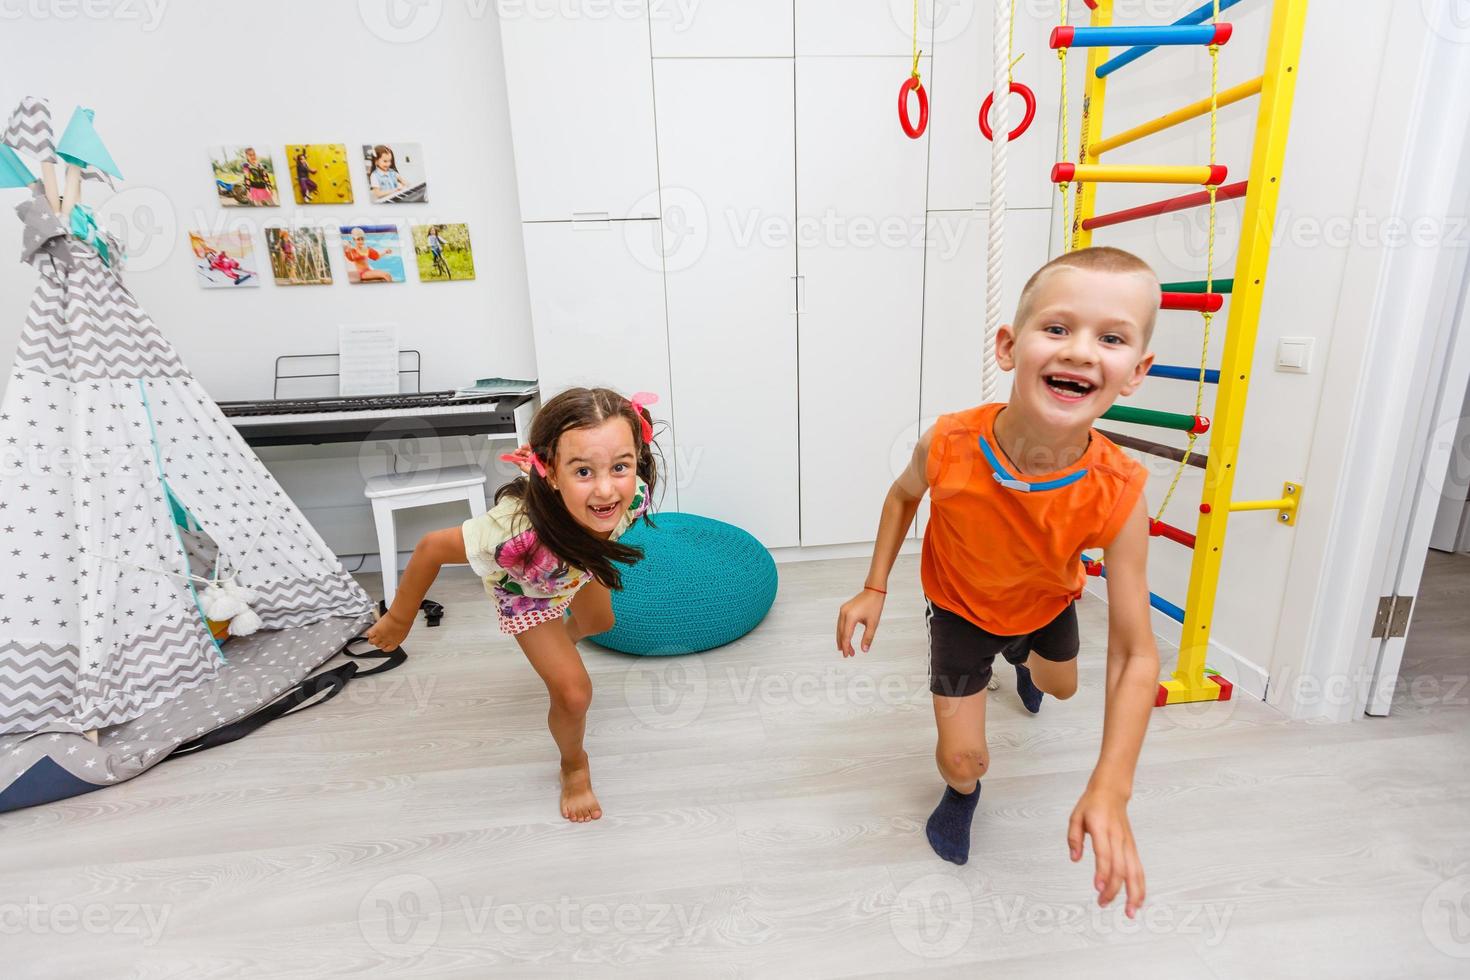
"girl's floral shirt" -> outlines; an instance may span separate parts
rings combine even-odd
[[[507,619],[528,613],[549,610],[565,605],[591,577],[584,570],[568,564],[541,546],[524,513],[522,500],[508,496],[484,514],[466,521],[462,526],[466,555],[472,568],[483,580],[487,593],[496,601],[500,615]],[[611,535],[612,540],[619,538],[648,509],[648,488],[640,478],[633,499]]]

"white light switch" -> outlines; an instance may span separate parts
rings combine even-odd
[[[1276,371],[1292,373],[1310,373],[1312,348],[1314,342],[1313,338],[1283,337],[1278,340],[1276,363]]]

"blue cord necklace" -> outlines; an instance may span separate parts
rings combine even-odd
[[[1026,481],[1014,476],[1007,470],[983,435],[978,437],[980,448],[992,470],[992,477],[1003,487],[1020,492],[1037,492],[1058,489],[1068,486],[1080,480],[1087,475],[1088,470],[1084,468],[1061,478],[1042,481]]]

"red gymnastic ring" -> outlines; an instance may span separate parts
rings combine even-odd
[[[1012,92],[1020,94],[1025,104],[1025,111],[1022,121],[1009,135],[1008,141],[1013,142],[1023,135],[1034,120],[1037,104],[1033,90],[1025,84],[1012,82],[1010,86]],[[979,127],[986,138],[993,141],[993,132],[988,117],[993,104],[993,92],[986,97],[979,114]]]
[[[918,76],[913,74],[902,84],[898,98],[898,112],[901,125],[906,135],[912,139],[919,139],[926,130],[929,114],[929,104],[926,92]],[[917,93],[919,108],[919,118],[917,124],[911,122],[908,111],[908,97],[911,91]]]

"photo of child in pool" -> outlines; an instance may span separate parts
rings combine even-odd
[[[266,233],[269,257],[276,284],[284,286],[320,284],[330,284],[332,279],[325,234],[322,229],[306,227],[285,228],[268,227]]]
[[[351,204],[354,200],[346,144],[286,144],[287,168],[295,200],[298,205],[317,204]]]
[[[414,225],[411,230],[417,261],[420,281],[425,282],[460,280],[473,280],[475,276],[473,253],[467,224],[446,224]]]
[[[217,194],[221,205],[227,207],[277,207],[279,203],[274,164],[269,154],[253,145],[219,146],[210,148],[210,156]]]
[[[375,203],[423,203],[427,201],[427,181],[424,168],[422,146],[416,142],[363,144],[363,155],[371,200]]]
[[[340,230],[343,253],[347,261],[348,282],[352,283],[405,282],[404,265],[397,227],[393,225],[358,225],[354,226],[341,226]]]
[[[257,287],[260,283],[254,260],[253,241],[249,232],[243,230],[216,234],[189,232],[190,245],[195,257],[195,269],[200,284],[206,288]]]

